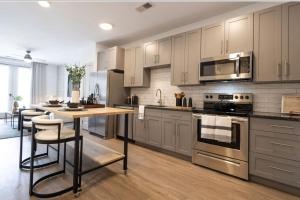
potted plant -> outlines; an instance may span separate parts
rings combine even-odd
[[[23,98],[20,96],[14,96],[14,95],[10,93],[9,96],[14,99],[12,100],[14,101],[13,104],[12,112],[15,113],[18,111],[19,107],[19,101],[22,101]]]
[[[86,66],[84,65],[80,66],[80,65],[73,64],[75,65],[66,65],[65,67],[68,73],[69,73],[69,77],[72,83],[72,94],[71,103],[79,103],[80,99],[80,84],[83,77],[85,76],[86,72]]]

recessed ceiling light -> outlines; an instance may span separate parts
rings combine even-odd
[[[38,1],[38,4],[42,7],[46,8],[50,7],[50,5],[49,1]]]
[[[106,23],[100,23],[99,26],[101,29],[106,30],[111,30],[112,28],[112,24]]]

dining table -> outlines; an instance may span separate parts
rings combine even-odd
[[[76,194],[81,190],[81,176],[88,173],[116,162],[123,160],[123,171],[127,172],[128,148],[128,115],[133,113],[133,110],[118,108],[109,107],[99,108],[91,108],[79,110],[69,110],[64,107],[59,106],[57,107],[50,106],[46,106],[42,104],[32,105],[32,108],[39,110],[50,112],[57,116],[73,119],[74,123],[75,134],[74,155],[73,180],[73,193]],[[79,169],[79,152],[80,130],[81,130],[80,125],[81,118],[85,117],[90,118],[88,117],[109,116],[116,116],[118,115],[125,115],[125,121],[124,128],[125,126],[124,135],[124,148],[123,153],[119,153],[112,149],[103,146],[106,155],[103,161],[97,166],[80,172]]]

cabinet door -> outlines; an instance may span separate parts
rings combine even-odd
[[[283,60],[283,79],[286,80],[300,80],[300,66],[299,68],[300,58],[299,54],[300,50],[300,24],[299,26],[300,20],[300,3],[291,3],[283,6],[283,10],[282,33],[283,34],[282,39],[283,49],[282,53],[283,57],[282,62]]]
[[[186,51],[185,80],[185,84],[189,85],[198,84],[199,84],[199,70],[198,66],[200,62],[201,36],[201,29],[197,30],[186,33]]]
[[[107,68],[107,63],[105,53],[106,55],[105,51],[102,51],[98,53],[98,65],[97,70],[106,70]]]
[[[148,140],[148,144],[159,147],[161,147],[162,136],[161,131],[162,133],[161,129],[162,127],[161,118],[155,117],[149,117],[148,115],[147,120],[147,128]]]
[[[158,53],[156,60],[156,64],[161,65],[167,65],[171,63],[171,38],[169,37],[157,41],[157,55]]]
[[[143,86],[144,84],[144,76],[143,59],[143,48],[141,47],[136,47],[135,49],[134,47],[135,53],[135,65],[134,76],[133,80],[134,86],[138,87],[139,86]]]
[[[127,87],[131,87],[133,84],[133,79],[135,68],[135,50],[134,48],[130,48],[125,50],[125,58],[124,75],[124,86]]]
[[[201,58],[216,57],[224,54],[224,23],[219,23],[221,24],[218,24],[207,26],[203,28],[202,29],[201,51]]]
[[[230,53],[245,52],[252,51],[253,49],[253,14],[249,14],[251,15],[241,16],[236,18],[230,19],[225,22],[225,53]]]
[[[192,123],[189,121],[177,121],[176,128],[176,133],[177,137],[176,138],[176,151],[179,153],[186,155],[191,156],[192,152]]]
[[[162,148],[172,151],[175,151],[176,149],[176,120],[172,119],[163,119],[162,124]]]
[[[157,55],[157,43],[156,41],[154,42],[149,42],[145,44],[144,45],[144,66],[147,67],[156,65]]]
[[[255,75],[256,81],[277,81],[281,80],[281,18],[281,6],[278,6],[258,12],[254,14],[254,45]]]
[[[185,62],[185,50],[186,44],[185,46],[186,40],[186,34],[184,33],[182,34],[181,34],[173,36],[172,41],[172,58],[171,71],[171,75],[172,85],[183,85],[184,83]]]
[[[139,120],[135,115],[134,120],[134,126],[133,139],[136,141],[144,143],[147,143],[148,141],[147,133],[146,128],[146,124],[145,120]]]

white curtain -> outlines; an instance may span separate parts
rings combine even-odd
[[[45,101],[46,89],[46,68],[47,64],[46,64],[34,62],[32,64],[32,84],[31,99],[31,103],[34,104],[40,103]]]

